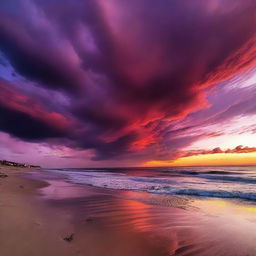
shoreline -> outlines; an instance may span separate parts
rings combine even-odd
[[[256,209],[255,205],[248,204],[219,199],[189,200],[180,205],[180,200],[175,201],[175,197],[128,191],[116,191],[68,183],[59,177],[48,176],[46,179],[42,177],[43,172],[16,168],[1,167],[0,172],[5,173],[9,176],[0,180],[0,227],[1,251],[4,256],[60,255],[87,255],[96,256],[108,254],[112,256],[129,255],[141,256],[194,255],[256,255],[256,247],[254,243],[256,236],[256,221],[255,217]]]
[[[1,172],[5,173],[9,176],[0,180],[0,188],[1,192],[0,197],[0,205],[1,209],[0,214],[0,228],[1,254],[5,256],[17,255],[21,256],[34,255],[52,255],[60,253],[63,255],[75,255],[67,245],[63,241],[62,237],[68,232],[69,228],[63,218],[57,218],[57,216],[52,215],[53,211],[45,206],[45,202],[39,198],[40,196],[39,189],[48,186],[48,183],[44,181],[32,180],[26,178],[22,176],[32,169],[5,167],[1,167]]]
[[[108,227],[102,224],[100,220],[94,221],[94,217],[85,213],[79,214],[80,205],[79,200],[71,201],[62,199],[58,201],[44,198],[40,190],[49,187],[48,183],[44,181],[26,178],[31,169],[27,170],[25,169],[4,167],[0,169],[1,173],[5,173],[9,176],[0,180],[0,205],[1,209],[0,214],[0,229],[1,251],[2,255],[7,256],[11,256],[15,255],[24,256],[32,255],[43,256],[47,255],[52,256],[60,255],[64,256],[81,255],[103,255],[107,250],[112,251],[110,255],[120,256],[121,251],[124,256],[132,255],[169,255],[162,248],[157,245],[152,245],[148,239],[136,232],[121,232],[112,230]],[[91,193],[85,189],[85,196],[92,197],[97,197],[97,193]],[[121,240],[119,244],[115,244],[117,240]]]

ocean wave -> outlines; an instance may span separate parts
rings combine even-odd
[[[234,176],[223,176],[219,175],[213,176],[205,175],[201,175],[202,178],[213,180],[223,181],[236,182],[245,183],[256,184],[256,179],[254,178],[246,178]]]
[[[130,181],[141,182],[149,183],[164,184],[176,184],[178,183],[174,180],[172,180],[161,178],[152,178],[146,177],[148,178],[140,177],[132,177],[128,179],[132,180]]]
[[[213,175],[241,175],[246,174],[245,172],[241,173],[243,172],[238,172],[222,171],[175,171],[172,173],[175,173],[187,175],[202,175],[206,174]]]
[[[256,200],[256,192],[254,184],[256,184],[256,180],[247,176],[247,177],[202,174],[208,171],[200,172],[200,175],[192,176],[173,177],[172,175],[163,177],[163,176],[155,177],[157,176],[132,176],[124,173],[118,172],[97,171],[91,170],[84,171],[80,170],[75,171],[65,170],[50,170],[50,172],[57,173],[65,176],[67,181],[72,183],[97,187],[120,190],[139,191],[157,194],[174,195],[182,195],[204,197],[229,198],[235,198],[249,200]],[[212,179],[212,182],[208,181]]]
[[[172,193],[178,195],[187,195],[194,196],[207,197],[226,198],[233,198],[251,200],[256,200],[256,193],[245,193],[238,191],[233,191],[231,192],[218,190],[218,191],[199,190],[197,189],[180,189],[176,190],[173,190]]]

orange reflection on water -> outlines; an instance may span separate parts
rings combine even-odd
[[[151,211],[152,207],[151,206],[138,201],[130,200],[125,199],[127,200],[122,200],[118,201],[119,203],[118,207],[119,207],[125,211],[127,215],[127,222],[126,224],[133,228],[135,230],[140,232],[144,232],[152,230],[154,224],[152,221],[152,217],[153,215]],[[122,195],[128,197],[132,196],[132,192],[128,191],[122,191]],[[141,196],[143,196],[143,193],[141,193]]]

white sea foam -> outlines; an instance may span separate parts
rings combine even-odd
[[[155,171],[153,175],[144,175],[143,170],[135,176],[124,171],[120,170],[111,171],[105,170],[78,170],[65,169],[61,170],[47,170],[47,171],[63,175],[69,182],[73,183],[98,187],[123,190],[142,191],[152,193],[183,195],[211,197],[228,198],[238,198],[256,201],[256,187],[255,189],[256,180],[254,174],[251,170],[237,171],[239,170],[198,170],[177,170],[169,171],[164,169]]]

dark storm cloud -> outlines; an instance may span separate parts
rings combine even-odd
[[[1,130],[19,138],[31,141],[39,141],[43,139],[49,138],[53,138],[65,136],[67,135],[58,129],[51,126],[40,120],[37,120],[30,116],[25,113],[19,112],[5,107],[0,105],[0,115],[1,119],[0,124],[0,130]]]
[[[12,135],[20,138],[26,140],[42,141],[43,139],[54,138],[67,137],[70,132],[70,125],[73,122],[59,113],[50,110],[44,107],[37,101],[33,98],[23,93],[16,89],[12,88],[12,84],[0,79],[0,130],[8,133]]]
[[[71,140],[74,148],[89,148],[97,150],[95,159],[114,158],[131,153],[143,151],[150,159],[157,149],[160,157],[170,156],[169,152],[186,146],[199,137],[176,138],[180,132],[167,132],[167,127],[171,127],[170,123],[183,118],[192,112],[207,107],[204,88],[209,87],[253,66],[256,54],[255,46],[256,26],[255,12],[256,8],[256,1],[250,0],[241,1],[229,0],[222,1],[214,0],[205,1],[201,0],[190,1],[180,0],[167,1],[139,0],[121,1],[117,0],[51,1],[30,0],[25,2],[16,0],[18,9],[6,1],[0,2],[0,48],[17,73],[40,86],[63,92],[70,103],[64,107],[64,115],[73,117],[72,130],[62,136]],[[25,128],[18,132],[12,131],[12,121],[5,121],[3,130],[24,139],[30,139],[27,133],[29,117],[22,113]],[[31,136],[36,140],[61,135],[43,126],[49,121],[41,120],[43,129],[34,124],[35,134]],[[20,120],[12,108],[0,112],[5,120],[9,115]]]

